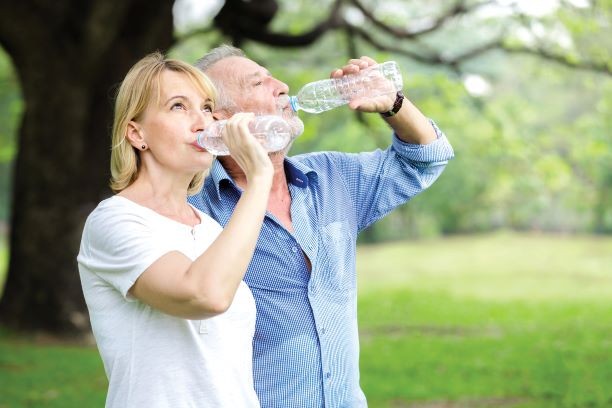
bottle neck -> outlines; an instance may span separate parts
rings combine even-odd
[[[293,111],[296,112],[300,109],[299,104],[297,98],[297,96],[289,96],[289,99],[290,105]]]

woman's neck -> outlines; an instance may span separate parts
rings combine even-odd
[[[183,182],[177,183],[169,180],[153,179],[144,174],[140,174],[136,180],[128,187],[118,194],[141,205],[151,209],[161,215],[187,225],[193,226],[200,223],[199,217],[192,207],[187,202],[187,185]]]

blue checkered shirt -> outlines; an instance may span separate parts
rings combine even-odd
[[[359,232],[432,184],[444,169],[453,152],[446,138],[434,125],[439,139],[425,146],[402,143],[395,135],[389,149],[357,154],[330,152],[304,154],[285,159],[285,167],[291,198],[291,217],[295,233],[289,233],[271,213],[266,215],[255,253],[244,279],[253,292],[257,307],[257,316],[254,343],[254,382],[262,407],[302,408],[313,407],[366,407],[366,400],[359,384],[359,342],[357,321],[356,254],[356,240]],[[215,161],[201,193],[189,198],[190,202],[210,215],[222,225],[226,225],[241,193],[219,162]],[[308,267],[304,254],[311,260],[312,270]]]

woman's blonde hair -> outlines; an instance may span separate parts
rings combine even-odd
[[[122,191],[134,182],[137,177],[140,167],[140,151],[132,146],[126,137],[129,122],[138,118],[151,103],[160,103],[161,91],[160,87],[161,75],[165,70],[181,73],[187,76],[198,90],[209,97],[214,101],[216,94],[215,88],[206,75],[197,68],[185,62],[173,59],[167,59],[159,52],[154,52],[144,57],[132,67],[121,84],[116,96],[112,137],[111,164],[111,174],[110,187],[116,193]],[[196,174],[191,181],[188,190],[189,195],[194,194],[201,189],[207,170]]]

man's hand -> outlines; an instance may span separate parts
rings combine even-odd
[[[385,94],[377,96],[369,96],[365,95],[356,97],[350,100],[349,107],[352,109],[364,112],[386,112],[392,109],[396,96],[396,92],[391,83],[381,75],[379,83],[374,76],[370,86],[382,89],[389,88],[389,92]],[[367,68],[378,64],[375,60],[365,55],[358,59],[350,59],[346,65],[339,69],[334,70],[329,77],[338,79],[346,75],[354,75]]]

